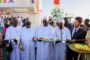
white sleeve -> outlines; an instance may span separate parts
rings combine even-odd
[[[5,38],[5,40],[8,40],[9,42],[10,45],[10,41],[11,37],[10,34],[11,36],[10,31],[8,28],[6,31]],[[8,44],[7,46],[9,46]]]
[[[10,36],[11,38],[10,34],[11,36],[10,31],[8,28],[6,31],[5,38],[5,40],[10,40],[11,39]]]
[[[54,37],[54,29],[52,29],[54,28],[50,29],[49,33],[50,31],[50,34],[49,39],[53,39]]]
[[[38,36],[38,29],[34,29],[34,38],[37,38]]]
[[[54,35],[54,40],[55,40],[59,39],[57,37],[57,30],[55,30]]]
[[[71,30],[67,29],[66,34],[66,38],[67,40],[71,40],[71,36],[70,31]]]

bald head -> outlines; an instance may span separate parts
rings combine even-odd
[[[18,23],[18,21],[16,17],[12,18],[12,25],[15,27],[17,27]]]
[[[47,19],[43,19],[43,23],[42,21],[43,25],[44,26],[48,26],[48,22]]]
[[[64,25],[64,20],[62,20],[58,22],[58,25],[60,29],[63,29]]]
[[[27,21],[25,25],[26,25],[27,28],[30,28],[31,26],[31,22],[29,21]]]

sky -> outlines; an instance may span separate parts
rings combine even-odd
[[[63,9],[65,13],[73,13],[75,17],[76,16],[81,16],[85,18],[89,17],[90,15],[90,0],[60,0],[60,9]],[[49,16],[51,11],[52,11],[54,7],[53,8],[54,4],[53,6],[53,0],[44,0],[40,1],[42,2],[41,6],[42,4],[42,17],[47,16],[48,17]]]
[[[42,1],[41,5],[42,9],[41,7],[42,11],[42,17],[44,17],[49,16],[52,10],[53,10],[53,5],[54,7],[53,2],[53,0],[42,0],[41,3]]]

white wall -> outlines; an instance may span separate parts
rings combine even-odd
[[[38,27],[41,23],[40,24],[41,20],[40,20],[38,15],[34,14],[22,13],[13,13],[12,15],[17,17],[18,16],[25,18],[27,18],[28,17],[31,22],[33,27]]]

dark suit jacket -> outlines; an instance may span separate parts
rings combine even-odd
[[[83,29],[81,28],[80,27],[74,36],[72,36],[72,39],[78,40],[85,39],[86,35],[87,32]]]
[[[66,26],[70,31],[70,33],[72,33],[73,27],[74,26],[70,23],[66,23],[68,24],[65,24],[65,28]]]
[[[74,36],[72,36],[72,40],[73,39],[77,40],[73,43],[85,43],[85,41],[76,41],[80,39],[80,40],[83,39],[85,39],[86,33],[87,32],[83,29],[81,28],[80,27]],[[67,48],[67,60],[73,60],[72,58],[74,58],[74,60],[76,60],[77,60],[78,54],[77,52],[73,51],[68,47]]]

